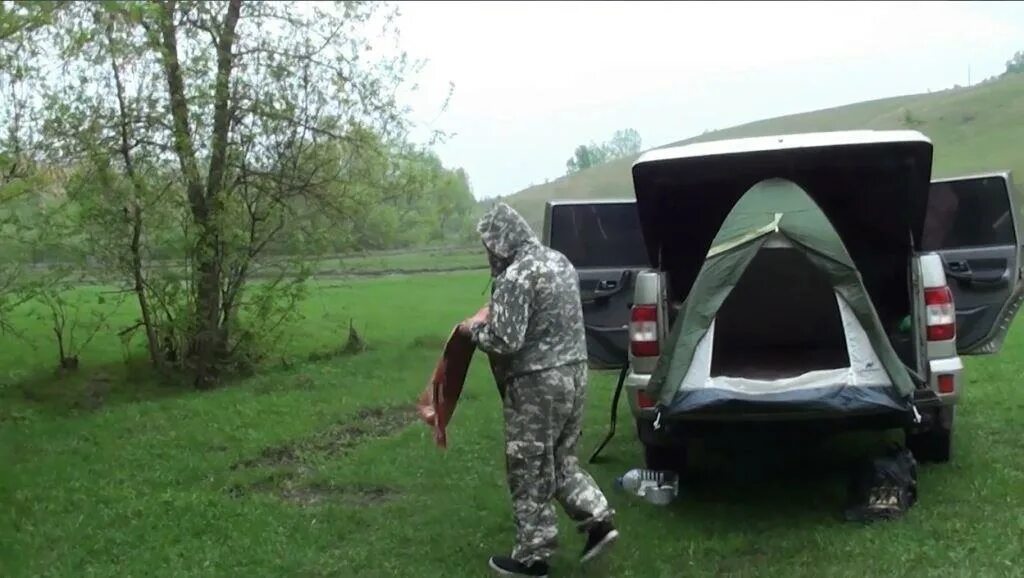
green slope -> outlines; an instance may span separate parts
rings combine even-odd
[[[1009,169],[1024,175],[1024,80],[1024,75],[1013,75],[968,88],[957,88],[934,93],[897,97],[865,102],[834,108],[768,119],[713,132],[665,146],[719,139],[807,132],[860,129],[913,129],[926,133],[935,143],[934,176],[939,177],[972,172]],[[507,198],[536,228],[542,222],[544,201],[555,199],[606,198],[632,198],[631,157],[618,160],[549,183],[528,188]]]

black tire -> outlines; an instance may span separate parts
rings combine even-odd
[[[952,408],[940,410],[937,414],[935,422],[929,429],[917,432],[907,431],[906,436],[906,444],[917,461],[924,463],[947,463],[952,459],[953,447],[953,412]]]

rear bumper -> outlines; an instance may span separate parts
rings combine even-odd
[[[911,427],[909,416],[905,411],[867,414],[848,414],[824,416],[803,415],[798,418],[771,421],[751,419],[693,419],[668,421],[655,428],[653,420],[640,419],[636,422],[638,437],[646,446],[675,447],[688,440],[697,438],[718,440],[760,438],[767,436],[788,435],[803,438],[807,436],[822,437],[841,432],[860,430],[884,430]]]
[[[854,411],[829,410],[821,411],[788,411],[776,409],[769,411],[760,411],[756,404],[747,404],[742,408],[719,412],[711,411],[679,415],[672,418],[672,422],[726,422],[730,423],[745,422],[761,423],[772,422],[846,422],[851,420],[869,422],[877,420],[884,422],[890,421],[890,417],[903,416],[903,412],[880,407],[876,410]],[[959,357],[931,360],[928,375],[929,387],[915,392],[914,405],[920,409],[954,406],[961,395],[963,379],[963,364]],[[645,421],[653,423],[657,416],[654,408],[641,408],[638,402],[638,393],[646,388],[650,379],[650,374],[640,374],[629,372],[624,383],[624,388],[633,416],[638,422]],[[939,376],[950,376],[953,386],[951,393],[939,392]]]

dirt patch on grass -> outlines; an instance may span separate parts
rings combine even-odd
[[[271,469],[272,474],[254,482],[240,482],[228,487],[228,494],[237,499],[253,493],[271,494],[287,503],[302,507],[312,507],[329,504],[341,504],[353,507],[364,507],[376,505],[395,499],[400,493],[390,486],[374,484],[357,484],[349,485],[329,483],[318,480],[317,465],[326,458],[342,456],[362,443],[391,436],[409,425],[416,419],[413,406],[402,405],[363,409],[344,422],[337,423],[314,435],[292,442],[265,448],[256,457],[235,463],[230,469],[257,468]]]
[[[305,507],[315,506],[323,503],[332,502],[354,507],[369,507],[382,504],[398,498],[398,493],[395,489],[385,486],[376,485],[356,486],[349,486],[320,483],[305,485],[293,485],[280,488],[277,494],[279,498],[286,502]]]
[[[396,433],[411,424],[415,419],[415,412],[413,406],[403,405],[363,409],[345,422],[332,425],[327,429],[308,438],[276,446],[265,448],[257,457],[237,463],[233,468],[244,467],[272,467],[300,465],[324,457],[336,457],[347,453],[365,441],[387,437]]]
[[[306,480],[303,476],[292,474],[269,477],[250,484],[238,484],[229,488],[228,493],[235,498],[241,498],[255,493],[272,495],[286,503],[301,507],[313,507],[330,504],[344,505],[350,507],[370,507],[387,503],[400,497],[400,492],[395,488],[383,485],[369,484],[354,484],[348,485]]]

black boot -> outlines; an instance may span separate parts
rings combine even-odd
[[[596,524],[588,531],[588,539],[581,555],[581,562],[584,563],[591,561],[609,548],[619,537],[619,533],[610,522],[604,521]]]
[[[489,566],[498,573],[503,576],[521,576],[546,578],[548,574],[549,566],[546,562],[538,561],[528,565],[517,561],[507,556],[492,556],[489,561]]]

